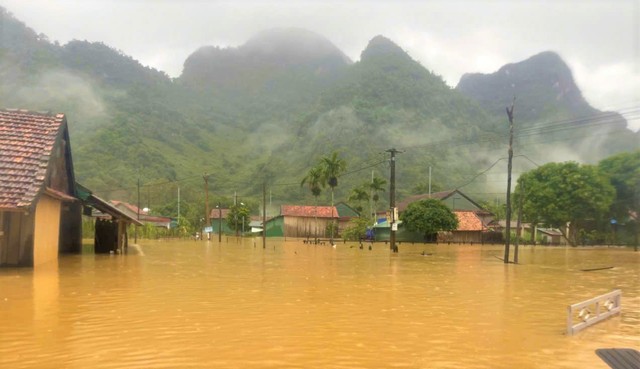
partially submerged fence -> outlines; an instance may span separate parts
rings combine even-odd
[[[615,290],[606,294],[578,303],[568,306],[567,335],[572,335],[613,315],[617,314],[621,312],[621,300],[622,290]],[[574,325],[574,319],[578,322]]]

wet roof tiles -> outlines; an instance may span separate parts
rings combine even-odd
[[[338,217],[338,213],[335,207],[329,206],[310,206],[288,205],[281,205],[281,215],[285,216],[304,217],[332,218]]]
[[[23,110],[0,109],[0,209],[11,210],[18,210],[30,206],[43,187],[50,156],[60,129],[65,123],[65,116],[61,114],[54,114],[34,112]]]

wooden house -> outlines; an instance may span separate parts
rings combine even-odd
[[[327,227],[332,221],[337,221],[338,217],[338,213],[335,206],[310,206],[288,205],[282,205],[279,216],[274,217],[266,222],[266,236],[273,237],[294,237],[305,238],[309,237],[314,238],[318,237],[325,238],[330,236]]]
[[[480,243],[484,242],[483,234],[488,231],[487,227],[482,222],[482,221],[475,211],[465,210],[457,210],[453,212],[456,216],[458,221],[458,226],[456,230],[449,232],[439,232],[438,237],[438,242],[467,243]]]
[[[216,234],[220,233],[225,234],[230,234],[234,233],[227,223],[227,217],[230,211],[230,208],[213,208],[210,212],[209,218],[210,224],[214,233]]]
[[[443,191],[430,194],[423,194],[411,196],[398,203],[397,207],[400,214],[404,212],[411,203],[430,198],[437,199],[443,202],[457,217],[459,225],[455,231],[449,232],[440,232],[437,236],[437,242],[470,243],[478,243],[487,242],[496,238],[492,233],[487,226],[493,221],[493,214],[485,209],[480,205],[468,196],[460,191],[456,189],[455,190]],[[432,239],[406,230],[401,231],[400,227],[396,236],[398,240],[415,242],[427,240],[435,242],[435,238]],[[376,235],[376,240],[380,237],[387,237],[385,231],[384,222],[376,226],[376,231],[380,233],[380,236]]]
[[[338,233],[341,234],[343,230],[348,227],[352,219],[360,217],[360,213],[344,202],[340,202],[335,205],[336,211],[338,215]]]
[[[430,194],[423,194],[411,196],[404,199],[397,204],[398,212],[401,213],[412,203],[424,199],[432,198],[441,200],[447,207],[453,211],[459,210],[474,211],[486,227],[493,219],[493,214],[485,209],[479,204],[468,196],[459,190],[455,189],[452,190],[437,192]]]
[[[81,224],[82,207],[76,196],[75,182],[68,127],[65,115],[6,109],[0,111],[0,266],[36,266],[57,259],[60,252],[80,252],[82,243]]]
[[[551,228],[537,228],[537,235],[541,240],[542,245],[566,245],[567,242],[562,233],[559,229]]]
[[[76,187],[77,195],[84,206],[83,215],[95,218],[94,247],[94,253],[126,252],[128,245],[127,229],[130,224],[141,226],[143,224],[106,201],[95,195],[86,187],[76,183]]]

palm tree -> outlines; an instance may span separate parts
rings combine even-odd
[[[338,156],[338,154],[335,150],[330,156],[325,156],[321,158],[320,165],[321,171],[322,173],[323,183],[327,183],[331,189],[331,204],[332,210],[334,205],[334,190],[338,183],[338,177],[343,174],[346,170],[347,165],[345,160]],[[333,226],[332,224],[330,238],[333,243]]]
[[[369,186],[369,188],[371,191],[371,198],[374,203],[374,208],[372,216],[375,218],[375,214],[377,211],[377,203],[379,199],[378,191],[379,192],[384,192],[385,190],[386,180],[380,177],[373,177],[371,182]]]
[[[315,222],[316,226],[315,237],[317,238],[318,234],[317,225],[317,198],[321,193],[321,189],[325,182],[324,181],[321,168],[318,166],[311,168],[301,182],[301,188],[306,184],[311,192],[315,199]]]
[[[369,200],[370,197],[367,188],[366,184],[363,186],[361,186],[353,188],[350,195],[349,196],[348,201],[357,203],[358,205],[357,207],[358,211],[362,212],[363,211],[362,202],[365,201]]]

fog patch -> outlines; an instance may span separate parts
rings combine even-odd
[[[63,70],[55,70],[43,74],[30,85],[19,86],[15,93],[18,102],[23,105],[15,108],[50,111],[54,113],[65,113],[71,125],[86,126],[93,126],[92,122],[104,117],[106,110],[104,102],[90,82],[78,76]]]

